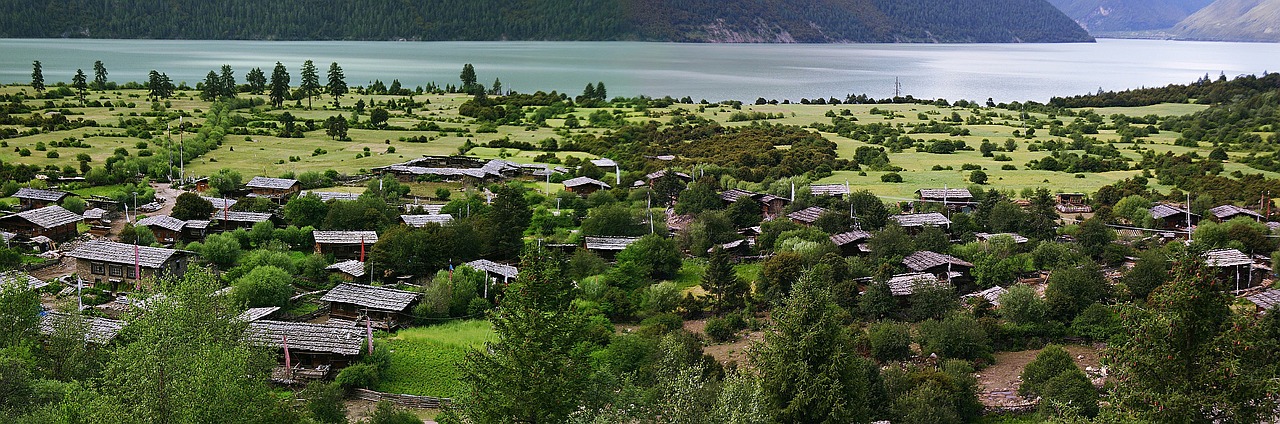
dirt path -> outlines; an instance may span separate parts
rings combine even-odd
[[[983,404],[989,408],[1016,406],[1027,404],[1029,401],[1017,395],[1017,391],[1021,384],[1020,375],[1027,364],[1034,360],[1040,349],[1014,352],[1003,352],[995,354],[995,363],[977,373],[980,391],[979,397]],[[1100,369],[1099,351],[1092,346],[1074,345],[1063,346],[1071,355],[1076,364],[1083,370],[1089,368]]]

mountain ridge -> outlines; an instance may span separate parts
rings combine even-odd
[[[1048,0],[1052,4],[1093,34],[1114,32],[1160,30],[1171,28],[1192,14],[1211,4],[1214,0],[1171,0],[1155,2],[1144,0]]]
[[[995,43],[1000,42],[1092,42],[1091,36],[1045,0],[955,0],[944,2],[925,0],[755,0],[750,2],[643,0],[434,0],[429,2],[409,0],[282,0],[277,2],[169,0],[51,0],[43,2],[0,0],[0,37],[29,38],[249,39],[254,40],[418,40],[422,41],[515,40],[824,43],[865,42]]]
[[[1218,0],[1208,6],[1189,16],[1172,29],[1179,38],[1212,41],[1247,41],[1280,42],[1280,0]]]

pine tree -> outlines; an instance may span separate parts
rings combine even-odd
[[[277,108],[283,107],[283,103],[289,94],[289,82],[290,78],[286,69],[282,63],[277,62],[273,70],[270,80],[270,99],[273,106]]]
[[[207,74],[204,82],[201,88],[201,99],[208,101],[212,101],[217,99],[221,92],[220,86],[221,80],[215,72],[211,70]]]
[[[461,92],[469,94],[475,94],[474,91],[478,81],[475,70],[472,64],[465,64],[460,74],[460,79],[462,83]]]
[[[107,77],[108,73],[102,61],[99,60],[94,62],[94,71],[95,75],[93,85],[94,90],[105,90],[107,83]]]
[[[219,79],[219,96],[227,98],[235,98],[237,91],[236,83],[231,66],[223,64],[221,68],[221,73]]]
[[[738,277],[729,261],[729,253],[719,246],[715,246],[711,252],[707,267],[704,273],[702,285],[710,293],[714,310],[717,315],[742,307],[749,288],[745,282]]]
[[[563,258],[541,249],[528,252],[524,255],[517,280],[507,288],[499,308],[489,315],[498,341],[487,344],[485,349],[469,353],[461,366],[464,395],[455,400],[456,409],[445,412],[460,415],[468,422],[506,422],[539,423],[567,422],[570,414],[580,409],[591,394],[588,389],[591,376],[591,360],[582,344],[586,342],[583,322],[572,306],[572,285],[566,277]]]
[[[159,99],[163,93],[164,89],[159,72],[155,70],[151,70],[149,73],[148,82],[148,87],[149,91],[148,95],[153,101]]]
[[[509,185],[503,185],[496,190],[492,210],[488,216],[494,233],[490,238],[493,250],[492,254],[493,258],[502,259],[513,258],[517,256],[523,246],[523,235],[532,218],[532,212],[525,200],[523,190]]]
[[[84,104],[86,99],[86,92],[88,87],[87,82],[87,77],[82,69],[77,69],[76,73],[73,77],[72,82],[72,87],[76,90],[82,104]]]
[[[607,100],[607,91],[603,82],[601,81],[596,84],[595,91],[595,95],[597,99],[602,101]]]
[[[312,106],[312,98],[320,94],[320,90],[321,86],[319,81],[318,71],[312,60],[306,60],[302,66],[301,71],[301,79],[299,89],[302,95],[307,97],[309,110]]]
[[[594,84],[587,83],[585,87],[581,96],[585,101],[595,100],[596,96],[596,90]]]
[[[33,70],[31,75],[32,79],[32,83],[31,84],[34,90],[39,94],[45,90],[45,83],[42,71],[42,64],[39,60],[33,62]]]
[[[328,83],[327,88],[328,92],[333,98],[334,108],[340,108],[340,98],[348,92],[348,87],[345,81],[345,76],[341,67],[336,62],[332,62],[328,72]]]
[[[255,67],[246,74],[246,82],[249,87],[250,93],[256,95],[261,95],[265,91],[267,80],[265,74],[260,68]]]

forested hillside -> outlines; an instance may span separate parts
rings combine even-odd
[[[1158,30],[1170,28],[1198,10],[1210,4],[1213,0],[1176,0],[1158,1],[1136,0],[1050,0],[1051,3],[1091,32],[1096,34],[1102,32]]]
[[[318,40],[621,40],[700,42],[1071,42],[1092,41],[1088,34],[1045,0],[962,0],[942,2],[919,0],[829,0],[726,2],[703,0],[676,2],[656,0],[483,0],[393,1],[349,0],[345,1],[289,0],[265,3],[242,0],[207,2],[188,0],[118,0],[114,1],[58,0],[43,2],[0,0],[0,37]]]

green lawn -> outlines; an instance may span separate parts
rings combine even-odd
[[[462,388],[457,364],[463,360],[467,352],[481,348],[486,341],[494,341],[495,337],[489,322],[482,320],[456,321],[428,327],[419,327],[402,330],[387,338],[378,340],[391,352],[390,366],[375,389],[383,392],[452,398],[457,396]]]

